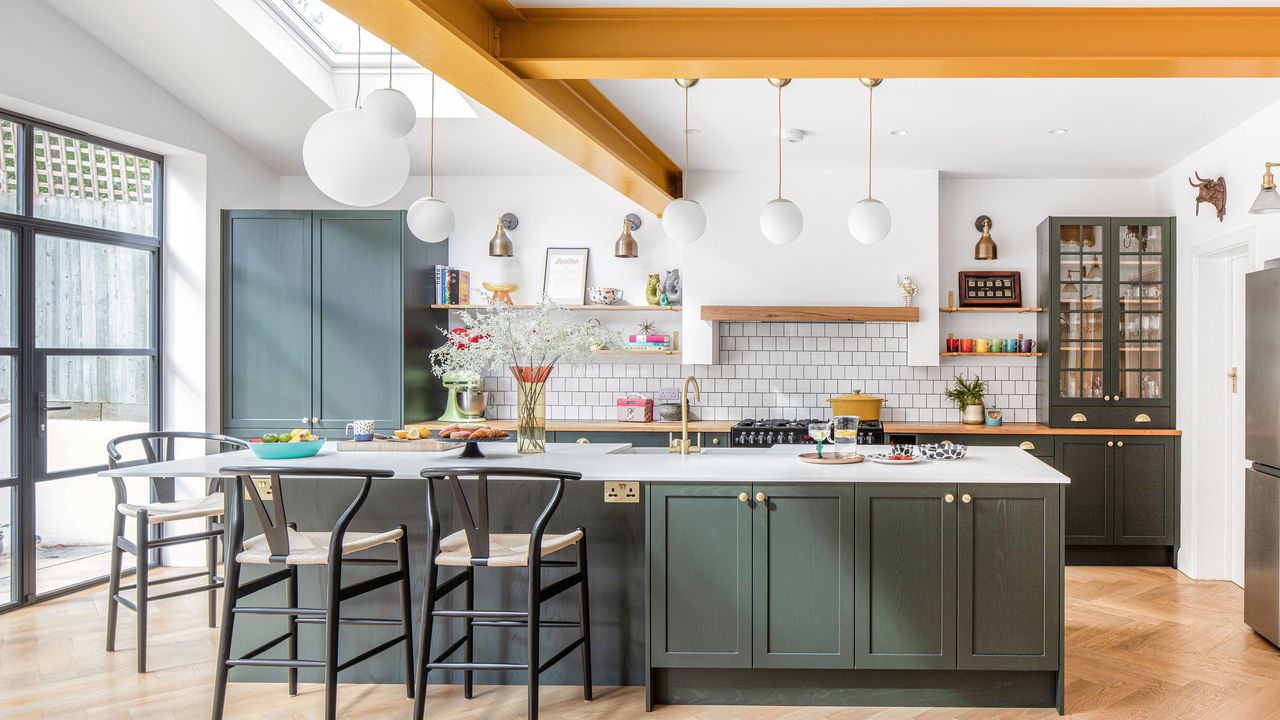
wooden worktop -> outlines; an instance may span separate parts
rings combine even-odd
[[[1163,429],[1055,428],[1036,423],[1005,423],[1001,426],[969,425],[957,423],[885,422],[885,432],[892,433],[994,435],[1075,435],[1180,436],[1182,431],[1175,429]],[[657,432],[678,433],[682,430],[679,422],[638,423],[610,421],[563,420],[549,420],[546,429],[552,432]],[[727,433],[736,421],[700,421],[689,422],[689,432]],[[514,430],[514,420],[493,420],[486,423],[490,426],[510,431]],[[450,424],[442,422],[430,422],[412,425],[437,430]]]

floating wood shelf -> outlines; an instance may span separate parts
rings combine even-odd
[[[938,312],[945,313],[967,313],[971,312],[984,313],[1036,313],[1043,312],[1043,308],[1036,307],[1032,308],[1014,307],[940,307]]]
[[[600,355],[622,356],[627,355],[662,356],[670,356],[679,355],[682,351],[676,350],[640,349],[642,350],[605,350],[595,351],[595,354]]]
[[[594,305],[572,305],[560,307],[564,310],[577,312],[594,311],[625,311],[640,312],[657,311],[662,312],[667,311],[678,312],[682,310],[682,306]],[[443,309],[461,311],[483,310],[489,308],[489,305],[477,304],[460,305],[456,304],[431,304],[431,309]],[[531,309],[533,305],[510,305],[514,309]]]
[[[744,322],[919,322],[919,308],[899,306],[880,307],[866,306],[754,306],[726,305],[712,306],[704,305],[701,309],[701,320]]]
[[[947,357],[1012,357],[1041,357],[1045,353],[1039,352],[1033,352],[1025,353],[1003,352],[995,353],[989,352],[985,353],[971,352],[940,352],[940,356]]]

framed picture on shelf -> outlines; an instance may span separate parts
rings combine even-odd
[[[959,271],[959,291],[961,307],[1022,307],[1020,276],[1020,271]]]
[[[544,273],[543,296],[553,301],[567,305],[586,305],[587,274],[589,261],[589,248],[547,248]]]

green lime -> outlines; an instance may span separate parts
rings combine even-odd
[[[263,443],[273,443],[277,442],[277,435],[273,433],[267,433],[262,436]]]

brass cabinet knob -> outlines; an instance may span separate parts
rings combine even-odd
[[[944,497],[946,503],[953,503],[955,499],[955,495],[951,493],[947,493]]]
[[[1117,441],[1116,445],[1118,446],[1116,447],[1122,447],[1124,446],[1124,442],[1122,441]]]
[[[1108,447],[1112,447],[1116,444],[1112,441],[1108,441],[1107,444]]]
[[[761,492],[757,492],[755,496],[756,501],[761,503],[766,502],[768,498],[765,493]]]
[[[954,442],[950,440],[943,440],[939,443],[945,445],[949,445],[954,444]]]
[[[591,442],[588,438],[584,437],[579,437],[576,441],[577,444],[591,444]]]
[[[1111,396],[1109,395],[1104,395],[1104,401],[1111,401]]]
[[[1027,451],[1031,451],[1036,449],[1035,443],[1028,441],[1024,441],[1019,444],[1019,448]]]
[[[305,416],[300,419],[301,424],[307,424],[309,423],[309,419]]]
[[[745,492],[743,492],[738,495],[738,500],[744,503],[748,502],[749,498],[748,494]]]
[[[716,437],[712,439],[712,444],[714,445],[718,445],[721,443],[721,439],[718,437]]]
[[[317,423],[319,422],[319,418],[317,417],[312,417],[311,420],[312,424]]]
[[[1070,421],[1073,422],[1087,422],[1087,418],[1085,414],[1081,413],[1076,413],[1071,416]]]
[[[1134,417],[1134,422],[1139,423],[1151,423],[1152,421],[1151,416],[1145,413],[1141,413]]]
[[[968,504],[972,502],[972,496],[966,493],[962,495],[961,499],[963,503]]]

